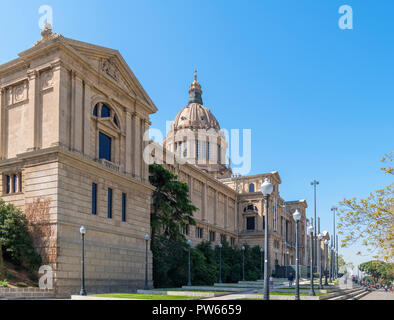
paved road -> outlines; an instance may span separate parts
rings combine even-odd
[[[360,300],[394,300],[394,292],[386,292],[383,290],[376,290],[378,291],[374,291],[361,298]]]

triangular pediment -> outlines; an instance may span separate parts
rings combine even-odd
[[[105,77],[113,82],[131,95],[137,98],[150,108],[152,112],[156,112],[157,108],[156,107],[128,65],[118,51],[111,49],[99,46],[66,38],[64,38],[67,44],[82,57],[96,70]]]

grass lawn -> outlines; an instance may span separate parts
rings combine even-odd
[[[229,292],[217,290],[196,290],[190,289],[174,288],[166,289],[160,288],[158,289],[153,289],[151,290],[158,291],[177,291],[188,292],[192,292],[213,293],[229,293]]]
[[[98,295],[92,295],[92,297],[103,297],[114,298],[131,299],[152,300],[185,300],[198,299],[202,297],[177,296],[160,295],[140,294],[100,294]]]

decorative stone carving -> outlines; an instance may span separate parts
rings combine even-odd
[[[6,105],[9,106],[22,102],[28,99],[27,89],[28,89],[26,81],[25,81],[18,84],[6,88],[5,93],[5,97]]]
[[[41,89],[46,89],[52,87],[54,83],[54,75],[52,70],[48,70],[48,71],[43,72],[41,76]]]
[[[106,59],[102,60],[102,65],[101,70],[116,81],[119,81],[119,71],[117,68],[113,58],[109,58],[111,59]]]

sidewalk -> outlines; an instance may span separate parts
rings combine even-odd
[[[373,291],[360,299],[361,300],[394,300],[394,293],[392,292],[384,292],[386,291],[379,289],[381,290]]]

